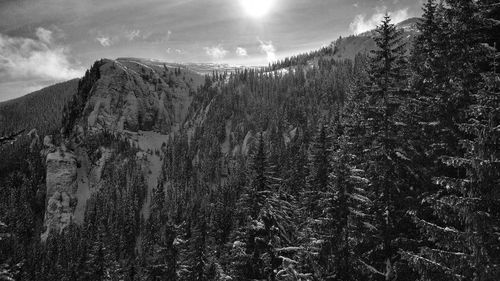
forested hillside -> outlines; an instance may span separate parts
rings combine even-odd
[[[59,129],[62,115],[62,109],[72,95],[76,93],[78,85],[78,79],[74,79],[69,81],[57,84],[32,93],[20,98],[0,103],[0,134],[4,134],[24,129],[29,130],[35,128],[44,134],[50,133],[55,129]]]
[[[53,134],[60,131],[64,106],[77,91],[79,79],[75,79],[69,81],[57,84],[29,94],[20,98],[0,103],[0,136],[4,136],[8,135],[21,133],[18,137],[16,142],[9,142],[0,147],[0,175],[2,176],[19,169],[20,162],[24,162],[26,149],[29,145],[31,140],[27,135],[31,130],[36,129],[37,133],[41,135]]]
[[[36,146],[16,152],[25,156],[23,168],[0,177],[0,279],[13,280],[353,280],[443,280],[500,281],[500,77],[497,70],[498,53],[493,42],[498,41],[499,1],[447,0],[441,2],[427,0],[422,18],[411,43],[387,16],[373,33],[374,51],[358,54],[351,59],[335,57],[330,49],[324,49],[307,56],[292,58],[263,69],[239,70],[233,73],[214,73],[201,82],[191,72],[129,61],[98,61],[81,81],[77,93],[63,112],[64,136],[57,136],[51,147]],[[74,161],[75,178],[87,164],[97,175],[80,221],[66,221],[67,226],[52,232],[43,226],[51,207],[45,200],[46,165],[38,150],[55,152],[65,165]],[[180,119],[173,113],[162,113],[163,108],[182,113]],[[69,201],[65,210],[82,202]],[[133,109],[138,120],[130,120]],[[172,119],[165,123],[161,113]],[[189,105],[185,112],[178,104]]]

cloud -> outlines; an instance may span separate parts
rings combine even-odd
[[[161,44],[165,43],[169,41],[172,35],[172,31],[168,30],[167,32],[160,31],[162,32],[142,31],[141,34],[140,39],[145,40],[143,41],[147,42],[155,44]]]
[[[71,62],[68,55],[68,49],[53,42],[52,31],[42,28],[38,28],[35,33],[36,39],[21,37],[13,37],[0,33],[0,83],[16,81],[52,80],[56,81],[66,80],[79,77],[83,74],[83,69],[74,66]]]
[[[132,41],[136,39],[136,38],[140,38],[141,34],[141,31],[139,30],[129,30],[131,31],[126,31],[125,33],[125,37],[130,41]]]
[[[108,47],[111,46],[112,43],[110,37],[104,36],[99,36],[95,39],[104,47]]]
[[[248,56],[248,53],[246,49],[242,47],[238,47],[237,46],[236,51],[237,56],[242,57]]]
[[[169,49],[168,47],[165,51],[169,54],[174,53],[174,52],[178,54],[183,54],[186,52],[181,49],[177,49],[173,48],[175,49],[169,47]]]
[[[259,39],[260,45],[260,50],[267,55],[267,58],[268,62],[273,62],[277,60],[276,51],[276,49],[273,44],[272,41],[266,42]]]
[[[383,18],[386,12],[391,16],[392,23],[397,23],[409,18],[408,8],[403,9],[395,11],[387,11],[387,7],[376,7],[376,13],[371,16],[372,17],[367,18],[366,15],[361,14],[357,15],[354,19],[350,24],[350,29],[354,34],[358,34],[375,29],[377,25],[379,25]]]
[[[42,41],[48,44],[51,44],[53,39],[52,36],[52,34],[53,32],[42,27],[38,27],[40,28],[37,28],[35,35]]]
[[[223,58],[227,55],[228,51],[224,49],[222,45],[220,43],[219,45],[211,47],[204,47],[206,54],[216,60],[222,59]]]

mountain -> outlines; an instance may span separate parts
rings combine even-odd
[[[336,59],[354,59],[355,56],[360,53],[368,53],[376,47],[374,40],[372,39],[375,35],[375,31],[371,30],[357,35],[354,35],[343,38],[340,38],[333,43],[332,46],[334,54],[333,57]],[[418,18],[411,18],[396,24],[397,28],[403,31],[403,39],[407,44],[409,48],[413,39],[418,34],[417,23],[422,19]]]
[[[157,152],[165,149],[165,144],[185,133],[188,141],[207,142],[198,132],[211,128],[217,132],[223,166],[216,178],[224,182],[239,155],[246,156],[256,135],[254,113],[234,111],[230,120],[216,114],[229,105],[217,100],[219,88],[228,89],[226,78],[217,77],[207,78],[203,76],[215,72],[231,74],[243,68],[237,66],[210,64],[178,64],[138,58],[121,58],[114,60],[104,59],[96,62],[81,80],[74,80],[52,86],[24,97],[0,104],[3,110],[0,121],[9,125],[7,131],[22,128],[36,128],[42,137],[56,129],[61,123],[66,139],[59,143],[50,137],[43,140],[44,152],[46,159],[46,186],[45,239],[52,230],[59,231],[67,227],[70,222],[83,223],[87,202],[100,188],[103,170],[114,153],[113,148],[96,144],[91,150],[86,143],[97,136],[101,138],[107,134],[118,139],[124,138],[136,148],[140,159],[132,159],[145,174],[145,191],[140,213],[147,218],[150,212],[153,189],[159,184],[164,164]],[[366,52],[374,48],[373,33],[368,33],[339,39],[330,47],[283,63],[299,66],[301,61],[307,65],[322,68],[317,60],[354,58],[356,54]],[[280,129],[286,144],[306,129],[292,122]],[[411,19],[397,25],[405,31],[405,39],[415,35],[413,28],[418,19]],[[241,101],[254,110],[267,112],[259,107],[272,108],[268,105],[254,103],[246,97],[240,96]],[[299,72],[278,71],[280,76],[296,79]],[[192,164],[201,162],[199,150]],[[327,104],[340,97],[331,95]],[[321,83],[319,77],[305,79]],[[260,74],[257,69],[251,75],[258,78]],[[231,90],[243,93],[244,87]],[[277,108],[283,106],[278,103],[273,106]],[[275,70],[284,68],[278,64]],[[308,116],[315,119],[321,116]],[[211,118],[220,120],[214,123]]]
[[[124,60],[128,60],[140,62],[144,64],[152,66],[161,67],[165,66],[171,68],[180,68],[184,69],[189,70],[200,75],[210,75],[214,72],[224,73],[225,72],[232,73],[237,71],[246,69],[251,68],[259,68],[255,67],[238,65],[223,64],[217,63],[177,63],[165,62],[158,60],[153,59],[137,58],[118,58],[117,61]]]
[[[400,34],[385,20],[375,43],[374,32],[343,38],[319,50],[288,58],[263,68],[241,69],[235,66],[211,64],[178,64],[140,58],[103,59],[96,61],[81,79],[1,105],[8,109],[4,122],[13,123],[11,132],[29,125],[36,128],[12,145],[0,138],[0,280],[206,280],[214,281],[243,280],[498,280],[500,273],[498,168],[500,132],[499,79],[494,67],[483,62],[497,56],[479,37],[460,40],[478,31],[484,19],[470,7],[443,6],[445,15],[437,44],[427,42],[412,52],[415,63],[406,64],[407,51],[399,47],[401,40],[412,43],[418,18],[399,23]],[[25,103],[38,108],[34,116],[14,115],[18,109],[30,115]],[[50,114],[50,123],[42,119],[52,106],[59,111]],[[369,56],[375,45],[385,56]],[[417,58],[431,62],[420,68]],[[48,104],[49,95],[59,103]],[[440,39],[451,40],[443,45]]]
[[[311,52],[289,57],[273,63],[268,67],[266,68],[268,72],[287,72],[298,67],[298,66],[307,68],[318,67],[319,61],[334,60],[343,60],[347,59],[354,60],[357,55],[366,55],[376,48],[376,44],[372,37],[376,35],[374,29],[357,35],[353,35],[346,37],[341,37],[327,46]],[[402,38],[409,52],[412,45],[412,41],[418,33],[417,24],[421,19],[419,18],[411,18],[397,24],[396,23],[396,28],[403,31]]]
[[[113,136],[126,139],[146,155],[139,166],[149,170],[145,178],[147,187],[141,214],[146,217],[150,211],[151,193],[158,183],[163,164],[159,156],[151,152],[163,150],[165,143],[181,134],[187,134],[188,140],[199,139],[198,132],[212,126],[218,132],[222,155],[226,155],[225,165],[236,165],[229,160],[238,155],[247,155],[255,132],[252,128],[258,125],[248,115],[234,112],[232,118],[213,123],[206,123],[214,110],[218,111],[228,105],[220,104],[214,109],[217,93],[212,93],[211,87],[227,87],[219,77],[207,78],[203,76],[217,71],[221,73],[234,73],[242,68],[237,66],[210,64],[178,64],[138,58],[121,58],[114,60],[105,59],[97,61],[82,80],[73,80],[52,86],[21,98],[0,104],[1,112],[0,123],[6,132],[27,128],[36,128],[42,137],[57,130],[60,123],[66,136],[66,144],[56,143],[50,138],[44,140],[47,169],[46,196],[48,202],[45,217],[46,237],[50,230],[63,229],[72,221],[82,222],[86,203],[92,194],[91,190],[98,190],[99,182],[106,160],[112,153],[109,147],[96,147],[99,156],[94,156],[95,152],[81,144],[93,136],[109,133]],[[301,60],[305,65],[318,67],[318,60],[352,58],[359,53],[365,53],[374,48],[373,31],[340,39],[327,48],[286,62],[298,67]],[[404,38],[409,41],[416,34],[414,28],[418,19],[410,19],[396,25],[404,31]],[[281,134],[288,142],[304,129],[290,123]],[[295,77],[298,73],[279,71],[279,75]],[[278,64],[275,70],[284,68]],[[254,75],[258,76],[259,70],[255,70]],[[74,206],[69,202],[78,202]]]
[[[69,81],[53,85],[20,98],[0,103],[0,132],[10,133],[18,130],[35,128],[44,134],[57,128],[61,118],[62,109],[71,96],[75,94],[79,79]],[[284,69],[292,64],[297,65],[301,64],[316,65],[318,58],[326,59],[330,58],[339,59],[353,59],[358,54],[367,53],[375,48],[375,43],[372,38],[375,31],[369,31],[361,34],[338,39],[328,47],[303,55],[297,56],[297,61],[286,63],[279,63],[274,69]],[[259,67],[247,67],[235,65],[211,63],[175,63],[163,62],[159,60],[139,58],[119,58],[115,61],[127,64],[144,65],[161,72],[164,68],[171,69],[183,69],[188,80],[193,79],[193,90],[202,83],[201,75],[211,75],[214,71],[232,73],[246,69]],[[417,33],[416,24],[421,20],[418,18],[411,18],[395,25],[404,31],[404,39],[409,43]]]
[[[63,124],[67,137],[64,145],[58,145],[44,140],[47,170],[46,181],[47,210],[45,215],[45,239],[50,231],[58,231],[65,228],[71,222],[83,223],[87,200],[100,189],[103,170],[113,159],[114,150],[103,142],[93,143],[96,147],[89,148],[89,139],[105,136],[124,138],[140,150],[140,157],[127,157],[127,161],[134,161],[145,180],[145,200],[142,215],[147,216],[152,189],[157,186],[157,181],[161,168],[160,157],[152,152],[161,150],[163,144],[179,130],[187,115],[194,94],[204,81],[204,77],[186,68],[150,60],[130,58],[122,58],[115,60],[104,59],[96,62],[81,81],[77,93],[71,100],[66,108]]]

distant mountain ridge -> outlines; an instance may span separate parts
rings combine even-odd
[[[235,65],[224,63],[193,63],[189,62],[185,63],[175,63],[163,61],[155,59],[139,58],[133,58],[127,57],[125,58],[118,58],[117,61],[133,61],[142,63],[148,65],[152,65],[156,66],[161,67],[165,66],[169,68],[177,68],[186,69],[201,75],[211,74],[215,71],[221,73],[225,72],[232,73],[241,70],[249,68],[261,68],[257,66],[253,67],[254,66]]]
[[[58,113],[71,96],[75,94],[79,78],[48,87],[19,98],[0,103],[0,131],[11,132],[27,127],[40,128],[44,131],[49,130],[61,119]],[[319,57],[326,58],[331,58],[339,60],[346,59],[354,59],[358,53],[368,53],[375,48],[375,43],[372,38],[375,34],[374,29],[360,34],[339,38],[329,46],[305,55],[299,55],[297,60],[292,60],[285,63],[279,63],[273,70],[285,69],[301,62],[306,65],[315,65]],[[199,75],[209,75],[216,71],[220,73],[233,73],[237,71],[252,68],[259,69],[259,67],[213,63],[177,63],[167,62],[155,59],[125,57],[116,59],[117,62],[123,62],[128,65],[135,64],[153,68],[157,71],[162,71],[165,67],[169,69],[181,69],[193,74],[199,79]],[[421,19],[416,17],[408,19],[396,24],[397,28],[402,29],[404,33],[403,37],[409,44],[418,33],[417,24]],[[46,117],[53,112],[59,117]],[[46,104],[50,100],[54,101]],[[196,84],[202,83],[198,81]]]

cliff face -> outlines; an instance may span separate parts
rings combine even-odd
[[[50,231],[60,231],[73,222],[82,223],[86,202],[90,195],[101,187],[100,173],[112,151],[98,143],[97,152],[95,146],[92,152],[84,142],[89,136],[105,131],[127,138],[142,150],[151,152],[161,148],[161,144],[168,139],[168,135],[179,129],[186,116],[194,90],[202,83],[203,77],[191,71],[169,68],[160,63],[133,59],[122,59],[118,60],[101,60],[92,68],[80,82],[78,92],[65,110],[65,119],[63,123],[65,138],[59,147],[50,146],[50,153],[45,152],[46,158],[46,194],[45,231],[41,238],[46,238]],[[140,160],[147,170],[160,170],[161,162],[152,155]],[[147,197],[157,182],[158,173],[144,173],[149,184]],[[89,161],[90,154],[102,154],[96,161]],[[155,141],[150,143],[150,138],[144,137],[144,132],[155,136]]]
[[[45,220],[46,230],[42,236],[45,239],[50,231],[61,229],[67,226],[73,220],[73,213],[77,203],[75,193],[77,192],[78,186],[76,181],[77,177],[77,160],[74,154],[70,152],[59,149],[47,155],[46,162],[46,205]]]
[[[174,121],[172,97],[172,92],[164,79],[160,77],[165,75],[156,71],[151,67],[132,62],[108,61],[100,67],[101,77],[93,87],[89,101],[84,110],[84,115],[88,115],[87,124],[89,128],[98,130],[105,129],[115,131],[129,130],[135,132],[139,130],[156,130],[164,133],[168,133]]]

